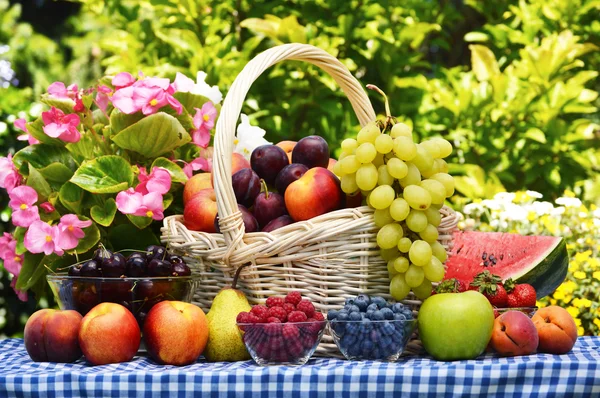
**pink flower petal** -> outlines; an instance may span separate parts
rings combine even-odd
[[[19,129],[25,132],[28,132],[26,125],[26,120],[22,118],[21,118],[14,120],[14,126]]]
[[[117,90],[130,86],[134,83],[136,82],[136,78],[131,75],[130,73],[126,72],[120,72],[122,73],[118,73],[112,80],[111,83],[115,88]]]
[[[179,72],[177,72],[176,77],[173,83],[174,90],[177,92],[191,92],[195,87],[195,82],[190,78]]]
[[[54,82],[49,86],[47,90],[50,95],[56,98],[69,98],[65,84],[62,82]]]
[[[47,255],[54,253],[61,255],[65,252],[55,245],[58,233],[57,227],[53,227],[42,221],[38,220],[31,224],[28,230],[25,234],[24,240],[24,244],[28,251],[32,253],[43,253]]]
[[[141,207],[142,203],[143,196],[141,193],[133,191],[133,188],[129,188],[128,190],[119,192],[117,195],[116,200],[117,207],[120,212],[124,214],[133,214]]]
[[[33,205],[37,202],[38,198],[37,192],[32,188],[28,186],[21,186],[12,190],[10,197],[9,205],[11,209],[16,210],[20,208],[23,203],[28,207]]]
[[[135,104],[133,100],[134,88],[130,86],[128,87],[122,88],[116,91],[112,97],[113,106],[123,113],[127,114],[131,114],[135,113],[141,109]]]
[[[28,296],[27,291],[19,290],[16,289],[16,284],[18,279],[17,277],[13,277],[13,278],[10,285],[13,289],[17,295],[18,298],[23,302],[27,302],[28,300]]]
[[[12,217],[12,222],[14,226],[27,228],[34,222],[40,219],[40,215],[39,215],[37,206],[33,206],[25,210],[17,210],[13,212]]]
[[[200,129],[192,131],[192,139],[195,144],[203,148],[207,148],[210,141],[211,136],[209,131],[205,127],[201,127]]]

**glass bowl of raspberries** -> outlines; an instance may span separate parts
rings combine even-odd
[[[237,324],[247,349],[256,363],[260,365],[303,365],[310,359],[320,342],[327,323],[322,313],[318,312],[310,300],[302,298],[300,292],[292,292],[284,297],[270,297],[266,300],[265,305],[256,305],[248,312],[241,312],[237,317]]]
[[[387,302],[383,297],[369,296],[365,294],[361,294],[356,297],[347,299],[343,308],[339,310],[330,310],[327,315],[331,334],[337,346],[347,360],[362,360],[395,361],[400,357],[416,327],[416,321],[410,308],[401,303]]]

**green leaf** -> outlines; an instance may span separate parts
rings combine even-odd
[[[36,282],[38,277],[35,280],[31,281],[34,274],[38,269],[38,268],[43,267],[41,263],[44,258],[45,257],[43,253],[35,254],[28,252],[24,256],[23,266],[22,267],[15,287],[20,290],[25,290]]]
[[[57,98],[52,97],[47,94],[42,94],[41,102],[51,107],[54,107],[61,110],[66,113],[73,113],[73,107],[75,106],[75,102],[71,99]]]
[[[172,95],[183,105],[183,107],[187,110],[189,114],[194,115],[195,113],[194,108],[201,108],[203,104],[210,101],[209,99],[203,96],[195,94],[181,92],[177,92]]]
[[[147,246],[160,243],[157,237],[150,228],[140,230],[131,224],[128,223],[115,226],[111,228],[109,233],[108,238],[115,251],[119,250],[128,249],[145,250]]]
[[[485,81],[490,80],[494,76],[500,73],[496,59],[492,51],[486,47],[481,45],[470,45],[471,55],[472,69],[478,81]]]
[[[79,167],[70,181],[87,191],[94,193],[116,193],[126,189],[132,185],[134,177],[132,169],[130,165],[124,158],[114,155],[107,155],[92,160],[86,161]]]
[[[24,148],[15,154],[13,161],[19,170],[24,163],[32,164],[36,169],[41,170],[53,163],[61,163],[71,170],[76,170],[76,165],[69,151],[63,147],[53,146],[45,144],[37,144],[35,145],[31,145]]]
[[[163,157],[159,157],[152,163],[151,170],[155,167],[161,167],[169,171],[170,175],[171,173],[172,182],[176,182],[183,183],[187,182],[188,178],[184,173],[182,168],[173,162]]]
[[[117,210],[116,201],[112,198],[110,198],[105,202],[103,207],[96,205],[91,208],[91,216],[94,221],[99,224],[103,226],[107,227],[111,225],[114,219]]]
[[[57,138],[53,138],[45,134],[43,130],[44,124],[41,117],[34,121],[26,124],[27,130],[31,136],[35,138],[42,143],[55,146],[64,146],[65,142]]]
[[[94,142],[91,133],[82,134],[79,141],[75,143],[70,143],[65,146],[73,155],[77,156],[81,159],[90,159],[94,157]]]
[[[113,135],[118,133],[128,127],[134,124],[140,120],[144,118],[144,116],[141,112],[137,112],[133,114],[126,114],[121,112],[115,108],[110,115],[110,123],[112,130]]]
[[[127,217],[131,222],[134,225],[139,229],[143,229],[147,227],[151,224],[153,220],[151,217],[147,217],[130,215],[128,213]]]
[[[52,193],[52,190],[45,178],[44,178],[36,168],[29,164],[29,174],[26,185],[32,188],[37,192],[38,196],[38,202],[45,202],[50,194]]]
[[[39,171],[46,179],[49,183],[56,183],[61,185],[68,181],[73,175],[73,171],[68,167],[62,163],[55,162],[39,170]]]
[[[73,212],[77,214],[81,212],[81,204],[83,199],[84,191],[78,186],[70,182],[66,182],[61,188],[59,192],[59,197],[60,201],[64,207]]]
[[[465,33],[464,40],[467,42],[486,42],[489,40],[489,36],[487,34],[480,32],[470,32],[466,34]]]
[[[88,227],[83,229],[85,235],[79,242],[76,248],[68,252],[75,252],[79,254],[85,253],[96,246],[100,239],[100,232],[96,224],[92,223],[92,225]],[[79,217],[80,219],[87,220],[87,217]]]
[[[14,237],[17,243],[15,251],[18,255],[25,253],[27,250],[24,245],[24,237],[27,230],[27,228],[21,227],[16,227],[13,233],[13,237]]]
[[[538,128],[534,127],[533,128],[529,128],[525,134],[525,138],[528,138],[532,140],[543,144],[546,143],[546,137],[544,132]]]
[[[170,206],[173,201],[174,198],[172,194],[168,193],[164,195],[163,200],[163,209],[165,210]]]

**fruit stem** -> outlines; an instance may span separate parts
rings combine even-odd
[[[267,199],[269,198],[269,194],[268,187],[264,179],[260,179],[262,191],[263,188],[265,193],[265,198]]]
[[[366,87],[377,92],[384,97],[385,109],[387,118],[390,119],[392,118],[389,103],[387,96],[381,89],[376,86],[372,84],[367,84]]]
[[[243,268],[250,264],[251,263],[247,263],[242,265],[236,270],[231,287],[232,289],[236,289],[238,279]]]

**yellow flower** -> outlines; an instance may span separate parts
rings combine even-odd
[[[593,274],[593,278],[598,279],[596,280],[600,280],[600,271],[594,271]]]
[[[574,306],[579,308],[583,307],[586,308],[590,308],[592,303],[591,301],[585,298],[575,298],[572,303],[573,305]]]
[[[584,335],[584,331],[583,327],[579,326],[577,329],[578,336],[582,336]]]
[[[594,324],[599,328],[600,328],[600,320],[599,318],[595,318],[593,321]]]
[[[577,279],[581,279],[579,280],[586,279],[586,275],[585,272],[579,271],[577,271],[573,273],[573,276]]]
[[[561,300],[565,298],[565,293],[562,291],[558,289],[553,293],[552,297],[557,300]]]
[[[578,318],[576,317],[579,315],[579,311],[578,308],[571,306],[566,309],[569,314],[574,318],[576,323],[577,323]]]

